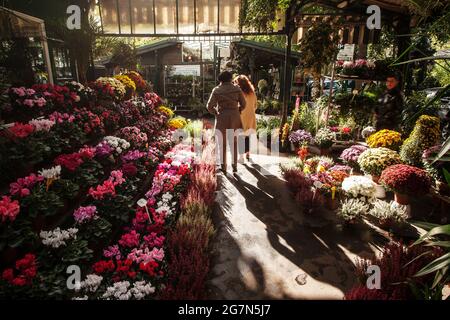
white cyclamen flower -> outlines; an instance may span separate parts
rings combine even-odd
[[[48,169],[43,169],[39,171],[39,174],[45,178],[48,179],[59,179],[61,172],[61,166],[59,165]]]
[[[122,282],[117,282],[112,286],[107,288],[105,293],[102,296],[102,298],[107,299],[128,300],[132,297],[132,293],[128,291],[129,286],[130,288],[130,283],[127,281],[120,281]]]
[[[131,294],[132,294],[135,299],[140,300],[144,298],[146,296],[154,293],[155,291],[155,287],[152,287],[150,282],[146,283],[145,281],[138,281],[133,284],[133,288],[129,290]]]
[[[80,286],[78,290],[76,288],[76,291],[83,289],[87,292],[96,292],[101,283],[103,279],[103,277],[95,274],[90,274],[88,275],[87,275],[85,280],[80,283]]]
[[[58,248],[62,245],[66,245],[66,240],[75,239],[76,239],[76,235],[78,231],[78,229],[74,228],[70,228],[66,230],[61,230],[58,226],[57,228],[51,231],[42,231],[40,232],[40,236],[44,245],[53,247],[54,248]]]

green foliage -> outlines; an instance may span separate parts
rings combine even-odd
[[[443,225],[434,227],[416,241],[413,245],[417,245],[426,242],[426,246],[435,246],[440,247],[447,252],[438,258],[434,260],[425,266],[415,274],[415,277],[422,277],[426,275],[434,273],[435,275],[434,281],[432,287],[433,288],[441,284],[445,284],[449,281],[450,277],[448,270],[450,263],[450,241],[448,241],[450,236],[450,225]],[[437,239],[437,237],[441,237],[443,239]]]
[[[113,65],[130,70],[135,70],[136,68],[137,61],[136,50],[129,45],[124,43],[119,43],[114,49],[110,63]]]
[[[440,138],[440,120],[436,117],[426,115],[422,115],[417,121],[413,130],[408,138],[404,142],[400,150],[400,155],[403,161],[411,165],[418,166],[422,163],[422,157],[423,151],[436,145]]]

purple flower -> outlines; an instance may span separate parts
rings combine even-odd
[[[130,161],[134,161],[143,157],[144,155],[145,157],[145,152],[142,152],[138,150],[132,150],[126,153],[126,154],[122,156],[122,161],[126,162]]]
[[[366,146],[360,145],[354,145],[346,149],[341,153],[340,158],[347,163],[356,163],[361,153],[368,149]]]
[[[112,152],[113,151],[110,145],[106,142],[100,142],[96,147],[96,156],[102,157],[106,157],[110,155]]]
[[[288,138],[291,143],[296,144],[310,143],[312,140],[313,139],[311,134],[305,130],[300,130],[302,129],[295,131],[290,133],[289,137]]]

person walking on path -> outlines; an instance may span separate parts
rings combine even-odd
[[[377,131],[384,129],[395,130],[399,129],[401,120],[401,116],[403,109],[404,98],[400,88],[399,76],[395,74],[389,74],[386,79],[386,85],[387,89],[379,99],[377,106],[375,110],[376,128]]]
[[[241,112],[246,108],[246,101],[242,90],[237,86],[232,83],[232,74],[228,71],[222,71],[218,77],[219,85],[214,88],[207,103],[207,111],[216,116],[215,128],[216,132],[216,137],[219,136],[217,140],[220,160],[222,167],[222,169],[225,173],[227,169],[227,158],[226,153],[227,139],[232,153],[232,162],[233,172],[237,172],[237,138],[233,131],[238,129],[242,129]],[[219,131],[222,136],[218,135]]]
[[[257,101],[257,97],[255,93],[254,87],[248,77],[244,75],[241,75],[235,78],[234,83],[243,91],[246,102],[246,107],[241,113],[241,117],[244,139],[244,152],[239,151],[241,155],[245,152],[246,159],[250,162],[250,136],[252,133],[256,133],[256,117]]]

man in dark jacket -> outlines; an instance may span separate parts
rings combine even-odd
[[[376,122],[376,130],[386,129],[393,130],[398,130],[400,125],[404,99],[399,85],[400,81],[398,76],[394,74],[387,75],[386,84],[387,90],[383,94],[378,100],[377,106],[375,110]]]

